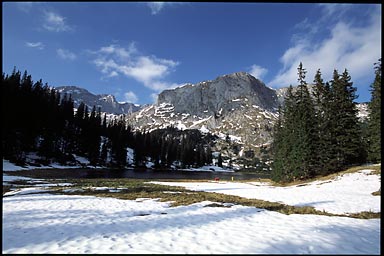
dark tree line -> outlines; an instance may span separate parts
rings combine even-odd
[[[70,94],[61,95],[54,89],[41,81],[33,82],[31,76],[25,71],[23,75],[15,68],[11,75],[2,74],[2,105],[3,113],[2,146],[3,158],[18,164],[25,164],[28,153],[38,153],[40,164],[48,164],[53,161],[64,164],[75,163],[75,156],[85,157],[94,166],[99,165],[120,168],[125,168],[128,164],[129,149],[133,150],[135,167],[145,166],[147,160],[153,161],[158,168],[169,167],[176,162],[182,167],[199,166],[212,163],[212,155],[208,136],[203,136],[198,130],[180,131],[174,128],[163,129],[150,132],[134,132],[131,126],[126,123],[124,114],[108,121],[106,115],[102,116],[101,111],[94,106],[91,110],[82,102],[74,112],[74,104]]]
[[[355,100],[357,96],[355,93],[356,89],[351,81],[351,77],[346,69],[341,75],[334,69],[333,78],[329,83],[322,80],[320,69],[316,74],[314,80],[314,86],[310,94],[305,78],[306,71],[300,62],[298,69],[298,88],[294,91],[291,85],[285,98],[284,106],[279,108],[279,118],[274,128],[272,178],[277,181],[289,182],[298,179],[305,179],[320,175],[324,175],[335,172],[352,165],[366,162],[367,156],[373,161],[380,161],[380,110],[380,106],[381,68],[376,68],[376,78],[372,88],[373,98],[370,106],[369,131],[364,131],[364,125],[358,120]],[[369,141],[367,141],[366,132],[368,135]]]
[[[139,144],[135,146],[134,156],[135,166],[143,166],[146,158],[150,158],[153,163],[155,168],[168,168],[175,164],[180,168],[193,167],[198,167],[212,163],[211,143],[213,139],[212,135],[202,135],[199,130],[188,130],[182,131],[172,127],[167,127],[169,128],[155,130],[151,132],[138,132],[134,135],[139,139],[136,140]]]
[[[73,103],[71,98],[65,97],[61,101],[58,93],[40,80],[34,83],[30,75],[25,72],[22,76],[20,72],[14,69],[11,75],[2,75],[2,105],[3,113],[2,146],[3,158],[19,163],[24,163],[26,153],[34,151],[48,159],[55,156],[60,160],[65,160],[66,154],[59,154],[59,152],[69,152],[70,143],[64,143],[64,139],[72,137],[70,133],[64,133],[72,124],[71,119],[73,119]]]

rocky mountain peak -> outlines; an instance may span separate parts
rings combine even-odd
[[[219,78],[229,79],[246,80],[255,79],[255,77],[254,77],[248,73],[243,71],[239,71],[241,72],[236,72],[229,74],[224,75],[222,76],[217,77]]]
[[[178,113],[187,113],[193,115],[203,115],[207,116],[212,115],[224,114],[238,108],[242,101],[248,101],[249,104],[253,104],[268,110],[274,110],[277,106],[277,100],[276,93],[271,89],[267,87],[264,83],[245,72],[238,72],[218,77],[214,80],[210,80],[194,84],[190,84],[171,90],[166,90],[159,94],[156,106],[163,104],[169,104],[174,106],[174,111]]]
[[[117,102],[115,96],[107,94],[101,94],[100,96],[100,100],[103,100],[110,103],[115,103]]]

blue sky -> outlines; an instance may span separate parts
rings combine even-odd
[[[347,68],[357,89],[358,102],[369,101],[371,96],[369,90],[374,78],[374,64],[381,56],[381,4],[252,3],[224,3],[204,2],[198,3],[122,2],[3,2],[3,72],[10,74],[14,66],[21,71],[27,70],[35,81],[40,79],[52,86],[73,85],[85,88],[95,94],[114,94],[118,101],[127,101],[140,104],[153,103],[157,94],[163,90],[184,84],[212,80],[221,75],[242,71],[249,72],[273,89],[297,84],[297,68],[300,60],[307,71],[307,82],[312,82],[316,70],[320,68],[324,80],[329,81],[335,68],[341,73]]]

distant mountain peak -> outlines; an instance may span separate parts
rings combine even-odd
[[[63,95],[65,93],[69,95],[70,94],[73,100],[76,108],[82,101],[90,108],[94,107],[92,106],[100,107],[101,111],[104,112],[114,114],[129,114],[139,110],[143,107],[136,104],[124,102],[123,103],[117,102],[115,96],[108,94],[101,94],[97,95],[93,94],[86,89],[75,86],[62,86],[54,88]]]

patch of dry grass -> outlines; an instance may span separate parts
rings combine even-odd
[[[381,214],[380,212],[364,211],[364,212],[349,214],[349,217],[362,219],[366,219],[381,218]]]
[[[381,189],[379,189],[380,190],[370,193],[374,196],[381,196]]]
[[[357,218],[377,218],[377,213],[368,214],[364,213],[363,214],[345,215],[328,213],[324,211],[317,210],[313,207],[308,206],[298,207],[275,202],[271,202],[257,199],[249,199],[238,196],[217,193],[197,191],[192,191],[181,187],[164,185],[149,183],[144,180],[132,179],[82,179],[78,180],[70,180],[66,181],[74,184],[73,189],[79,189],[72,192],[66,192],[65,194],[87,195],[103,197],[109,197],[128,200],[135,200],[138,198],[149,198],[158,199],[163,202],[169,202],[172,207],[184,205],[188,205],[204,201],[210,201],[217,204],[226,203],[248,206],[279,212],[285,214],[311,214],[331,216],[343,216]],[[107,190],[95,190],[94,187],[107,187],[111,189],[119,188],[121,192],[110,192]],[[56,193],[65,193],[59,187]]]
[[[11,186],[9,185],[3,185],[3,195],[7,192],[11,191]]]
[[[17,173],[17,175],[35,178],[46,179],[47,182],[56,183],[66,182],[74,184],[71,186],[60,186],[50,188],[53,193],[99,196],[130,200],[135,200],[138,198],[157,198],[164,202],[170,202],[171,206],[189,205],[203,201],[210,201],[214,204],[227,203],[254,207],[279,212],[285,214],[311,214],[331,216],[341,216],[364,219],[373,218],[380,218],[381,213],[367,212],[352,214],[333,214],[317,210],[313,207],[307,206],[302,207],[292,206],[275,202],[271,202],[257,199],[249,199],[237,196],[208,192],[194,191],[188,190],[183,187],[170,186],[151,183],[147,183],[153,180],[120,178],[112,179],[80,179],[68,178],[67,174],[76,171],[72,170],[67,171],[59,170],[35,170],[33,171],[22,171]],[[278,186],[307,185],[307,183],[317,180],[324,180],[325,183],[342,175],[359,171],[365,169],[370,169],[374,170],[373,174],[381,174],[381,165],[365,166],[353,167],[341,172],[305,181],[298,181],[287,184],[277,184],[268,179],[259,179],[251,181],[268,182],[272,185]],[[95,187],[106,187],[112,189],[119,189],[119,192],[110,192],[108,189],[104,190],[96,190]],[[202,180],[178,180],[178,182],[202,182]],[[3,186],[3,194],[11,189],[11,185]],[[380,190],[372,193],[374,195],[380,195]],[[252,180],[245,181],[235,181],[238,182],[248,182]],[[18,184],[22,186],[27,184]]]
[[[354,173],[363,170],[374,170],[368,175],[380,175],[381,173],[381,165],[364,165],[360,166],[357,166],[351,167],[346,170],[334,173],[324,176],[317,176],[313,178],[305,180],[298,180],[287,183],[284,183],[270,182],[271,185],[276,186],[286,187],[288,186],[305,185],[314,181],[327,181],[336,179],[338,177],[348,173]]]

